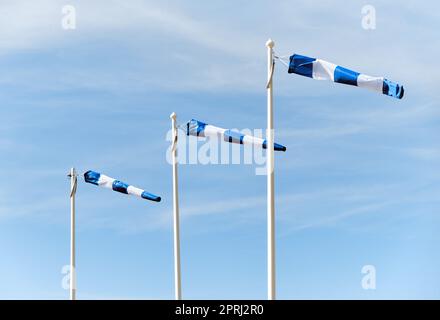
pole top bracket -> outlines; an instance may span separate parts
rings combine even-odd
[[[76,172],[75,168],[72,168],[68,171],[70,172],[66,175],[69,177],[75,177],[77,176],[77,172]]]
[[[275,44],[273,40],[269,38],[266,43],[266,47],[271,48],[272,48],[276,45]]]

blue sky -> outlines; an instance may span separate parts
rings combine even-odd
[[[63,265],[69,264],[69,182],[66,175],[72,165],[80,171],[93,169],[161,195],[164,202],[156,204],[79,183],[77,198],[77,262],[79,299],[173,299],[173,278],[171,168],[165,157],[170,112],[176,111],[180,122],[194,118],[226,128],[265,128],[266,118],[266,39],[273,37],[279,55],[298,53],[321,58],[367,74],[383,76],[403,84],[407,91],[401,101],[359,89],[287,74],[285,66],[278,64],[274,77],[276,141],[288,147],[288,152],[276,155],[277,286],[279,299],[333,299],[440,298],[439,212],[440,208],[440,113],[438,81],[440,10],[438,2],[400,1],[399,5],[384,1],[197,1],[37,1],[2,1],[0,13],[0,119],[0,173],[3,179],[0,188],[0,299],[68,299],[68,292],[61,287]],[[266,299],[266,177],[255,175],[255,165],[183,165],[179,167],[180,178],[183,296],[189,299]],[[61,28],[62,5],[74,5],[77,11],[77,29],[68,31]],[[377,23],[376,30],[364,30],[361,25],[361,8],[368,3],[376,7]],[[376,290],[361,289],[362,266],[374,265],[377,271]]]

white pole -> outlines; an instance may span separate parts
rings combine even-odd
[[[173,146],[171,152],[172,152],[173,170],[173,211],[174,233],[174,257],[175,289],[175,300],[181,300],[181,279],[180,256],[180,240],[179,217],[179,207],[178,188],[177,153],[177,146],[178,130],[176,122],[176,113],[173,112],[170,116],[172,124],[172,128]]]
[[[76,300],[76,271],[75,248],[75,199],[77,183],[77,176],[75,168],[71,168],[69,175],[71,179],[70,206],[71,204],[71,226],[70,257],[70,300]]]
[[[266,134],[267,146],[267,238],[267,248],[268,254],[267,258],[268,276],[268,299],[272,300],[276,299],[275,277],[276,273],[275,260],[275,219],[274,196],[274,149],[273,108],[273,77],[273,51],[274,43],[270,38],[266,43],[268,59],[268,75],[267,98],[267,130]]]

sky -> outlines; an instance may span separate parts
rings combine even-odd
[[[69,265],[70,245],[69,169],[98,171],[162,196],[162,203],[144,201],[90,185],[79,179],[77,198],[77,299],[173,299],[172,167],[166,160],[170,112],[176,112],[180,125],[193,118],[225,128],[264,129],[266,124],[266,39],[274,39],[276,53],[284,57],[295,53],[321,58],[370,75],[384,76],[405,86],[405,98],[399,100],[357,88],[287,74],[286,67],[278,62],[274,74],[274,117],[276,141],[288,147],[286,152],[275,155],[277,298],[286,299],[440,299],[440,139],[439,66],[435,61],[439,54],[440,7],[438,1],[399,1],[399,5],[386,1],[172,1],[60,0],[0,1],[0,163],[0,299],[69,299],[69,291],[63,288],[63,266]],[[181,224],[182,291],[185,299],[266,299],[266,176],[256,175],[256,164],[180,164],[179,173]],[[362,7],[372,5],[376,11],[376,29],[362,28]],[[62,29],[64,5],[76,8],[76,29]],[[376,269],[375,289],[364,290],[362,268],[369,264]]]

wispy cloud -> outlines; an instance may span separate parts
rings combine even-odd
[[[424,147],[420,147],[418,148],[410,148],[402,150],[407,154],[418,159],[430,161],[436,161],[440,159],[440,148],[432,147],[422,148]]]
[[[337,227],[338,223],[355,216],[375,212],[391,204],[396,203],[392,201],[384,201],[386,202],[367,204],[369,205],[362,205],[358,207],[336,214],[330,214],[326,216],[320,218],[315,221],[308,223],[299,224],[288,231],[300,231],[306,229],[312,228],[327,227]],[[286,233],[283,234],[286,235]]]
[[[420,190],[420,185],[407,188],[398,183],[388,185],[337,187],[331,187],[319,190],[300,193],[290,193],[278,194],[276,198],[277,214],[277,220],[283,224],[282,236],[305,229],[326,227],[343,228],[350,228],[351,224],[357,225],[359,221],[355,219],[348,226],[344,224],[351,219],[360,215],[376,214],[393,205],[411,203],[418,200],[420,195],[415,195],[416,190]],[[213,221],[209,217],[215,217],[217,222],[213,228],[218,230],[242,227],[244,225],[252,225],[265,223],[266,198],[264,194],[258,197],[247,197],[229,198],[225,200],[212,199],[198,204],[184,205],[180,208],[182,223],[199,222],[206,227]],[[168,229],[172,228],[172,208],[168,206],[166,210],[156,210],[147,216],[131,216],[129,220],[113,219],[114,217],[102,216],[91,219],[87,222],[97,228],[109,228],[125,233],[137,233],[149,230]],[[429,196],[424,190],[425,197],[424,201],[430,201],[435,199],[435,194]],[[228,223],[218,224],[218,218]],[[324,204],[329,208],[317,206],[317,203]],[[400,217],[405,213],[399,212]]]
[[[72,4],[77,8],[77,30],[67,31],[61,29],[62,4],[54,0],[45,0],[33,3],[6,1],[0,14],[0,44],[3,54],[33,50],[49,52],[61,47],[67,48],[73,55],[82,44],[94,39],[95,44],[119,42],[119,50],[129,47],[138,53],[127,59],[137,59],[137,70],[143,69],[146,74],[154,71],[154,77],[140,76],[133,70],[128,61],[113,63],[112,74],[96,65],[90,72],[77,67],[74,55],[63,67],[64,76],[52,85],[68,87],[84,87],[109,90],[140,90],[146,87],[152,87],[175,91],[204,90],[262,91],[264,87],[265,67],[265,55],[264,42],[268,36],[276,37],[279,50],[283,53],[301,52],[309,55],[324,54],[323,58],[351,67],[357,67],[368,74],[375,70],[397,78],[404,83],[425,89],[431,78],[426,72],[436,73],[436,68],[423,59],[413,59],[416,54],[416,45],[401,51],[401,45],[390,44],[388,32],[381,31],[393,27],[393,20],[399,27],[399,32],[418,41],[409,26],[400,24],[400,18],[393,15],[395,8],[382,4],[376,9],[386,18],[386,26],[380,25],[374,35],[374,41],[384,44],[380,46],[370,45],[368,50],[358,46],[353,47],[345,53],[340,51],[334,37],[327,33],[330,24],[337,34],[344,33],[344,37],[357,43],[360,36],[367,36],[367,32],[360,27],[360,4],[353,3],[343,10],[332,3],[320,4],[320,8],[305,1],[295,4],[295,10],[290,10],[291,2],[282,2],[277,7],[257,2],[255,10],[266,10],[278,18],[270,23],[261,17],[260,21],[247,21],[248,17],[230,16],[229,11],[223,7],[217,11],[218,17],[207,16],[196,7],[146,1],[76,1]],[[277,83],[278,93],[289,92],[292,85],[284,80]],[[432,11],[418,8],[420,19],[426,16],[432,16]],[[156,52],[154,63],[147,57],[150,52]],[[181,75],[178,80],[171,75],[170,69]],[[22,77],[32,78],[29,71],[23,71]],[[229,20],[219,28],[217,24],[225,19]],[[318,16],[327,16],[327,20],[311,18]],[[384,50],[391,59],[382,59]],[[295,42],[292,43],[292,31],[295,31]],[[302,87],[302,82],[296,82],[296,86]],[[426,46],[427,42],[420,41],[420,45]],[[412,74],[411,78],[404,78],[408,74]],[[44,76],[43,70],[39,70],[40,75]],[[424,86],[418,86],[423,79]],[[43,85],[44,81],[33,85]],[[323,47],[327,48],[326,52],[321,51]],[[165,49],[172,46],[172,51]],[[121,83],[120,78],[127,80]]]
[[[0,207],[0,220],[4,220],[17,219],[23,218],[28,219],[32,217],[41,219],[45,221],[53,221],[56,217],[54,214],[59,211],[59,208],[62,207],[67,200],[60,197],[52,197],[46,198],[40,200],[34,199],[31,202],[27,199],[22,199],[17,202],[13,202],[9,203],[4,201]]]
[[[284,129],[279,129],[276,133],[278,138],[283,139],[281,138],[304,139],[328,139],[336,137],[341,137],[349,135],[354,135],[366,131],[368,127],[360,125],[341,125],[343,126],[332,127],[301,129],[292,129],[288,130]]]

